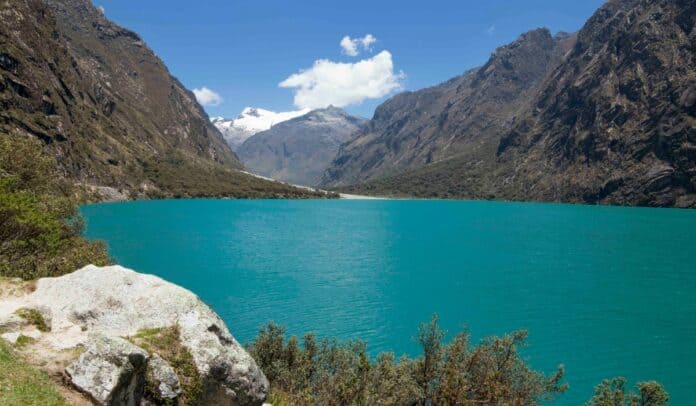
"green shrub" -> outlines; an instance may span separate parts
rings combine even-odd
[[[44,332],[48,332],[52,329],[48,325],[39,311],[35,309],[21,308],[14,312],[17,315],[22,318],[26,320],[31,324],[35,326],[39,331]]]
[[[397,361],[392,353],[379,354],[373,362],[368,358],[366,345],[359,340],[344,343],[326,339],[318,343],[313,334],[304,336],[301,347],[297,338],[285,339],[285,329],[270,322],[249,346],[249,350],[271,383],[270,400],[275,404],[307,405],[312,404],[340,405],[357,404],[383,405],[422,404],[444,405],[467,404],[515,404],[534,405],[553,398],[567,389],[563,381],[563,368],[559,367],[556,373],[548,376],[528,368],[516,350],[524,344],[527,336],[526,332],[518,332],[504,337],[487,339],[477,346],[471,346],[468,333],[460,333],[448,344],[443,343],[444,332],[439,328],[437,317],[421,326],[418,338],[423,350],[423,355],[414,359],[403,357]]]
[[[28,279],[50,276],[57,276],[68,273],[88,264],[105,265],[110,262],[104,243],[86,241],[82,236],[83,223],[78,211],[79,190],[73,185],[60,177],[54,159],[44,153],[39,144],[26,139],[4,135],[0,137],[0,276],[17,277]]]
[[[628,392],[626,388],[626,379],[622,377],[618,377],[609,380],[605,380],[596,387],[594,395],[592,399],[586,403],[586,406],[665,406],[669,400],[669,395],[659,383],[653,381],[649,382],[642,382],[637,384],[638,393]]]

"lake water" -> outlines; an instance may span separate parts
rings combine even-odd
[[[111,254],[120,264],[142,272],[156,274],[194,291],[218,312],[241,342],[248,342],[269,319],[285,325],[293,335],[313,331],[322,336],[334,336],[344,339],[363,338],[373,354],[385,350],[415,355],[419,352],[414,338],[418,324],[438,312],[443,327],[453,334],[466,325],[476,339],[524,328],[530,331],[529,345],[523,351],[534,368],[550,371],[563,362],[571,388],[557,404],[580,405],[591,396],[593,386],[608,376],[626,376],[631,382],[654,379],[665,383],[675,405],[696,404],[696,242],[696,211],[539,204],[440,201],[283,201],[179,200],[89,205],[81,209],[88,220],[87,237],[107,240]]]

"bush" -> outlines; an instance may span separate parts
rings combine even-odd
[[[107,265],[110,261],[103,243],[86,241],[82,236],[83,223],[78,211],[80,191],[72,184],[59,176],[55,160],[43,152],[39,144],[26,139],[5,135],[0,137],[0,276],[17,277],[28,279],[66,274],[91,263],[98,265]]]
[[[604,381],[595,388],[595,392],[593,398],[585,404],[588,406],[663,406],[667,404],[669,400],[669,395],[659,383],[653,381],[649,382],[641,382],[636,385],[640,393],[627,392],[626,387],[626,378],[620,377]]]
[[[469,335],[465,332],[459,334],[448,344],[443,343],[444,333],[439,327],[436,316],[430,322],[421,325],[418,338],[424,354],[415,359],[403,357],[397,361],[392,353],[379,354],[373,362],[368,358],[366,345],[360,340],[343,343],[326,339],[318,342],[313,334],[305,335],[300,346],[298,338],[292,337],[286,341],[284,328],[272,323],[264,327],[249,347],[250,352],[271,383],[270,401],[274,404],[302,405],[306,404],[345,405],[350,404],[395,405],[430,404],[436,405],[497,404],[515,404],[534,405],[553,398],[568,388],[563,382],[563,366],[559,367],[556,373],[548,376],[528,368],[516,350],[525,343],[527,333],[522,331],[503,337],[489,338],[477,346],[471,346]]]

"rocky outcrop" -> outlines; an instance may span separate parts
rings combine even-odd
[[[99,404],[132,406],[140,404],[145,383],[145,371],[149,356],[147,352],[122,338],[99,335],[93,335],[87,340],[84,351],[75,362],[66,369],[68,375],[72,384],[81,391],[87,394]]]
[[[181,384],[175,370],[163,359],[158,354],[154,354],[148,363],[148,370],[151,376],[150,378],[155,387],[157,392],[156,394],[159,399],[173,401],[182,394]]]
[[[239,157],[247,168],[254,173],[288,183],[309,186],[316,186],[342,144],[351,140],[358,131],[366,124],[367,120],[351,116],[341,109],[329,106],[328,108],[315,110],[304,115],[275,125],[268,130],[257,133],[246,140],[237,150]]]
[[[148,353],[125,339],[140,334],[174,326],[178,343],[190,356],[200,378],[200,400],[208,404],[260,404],[265,398],[268,388],[268,381],[249,355],[230,333],[222,320],[193,293],[154,276],[142,274],[117,266],[103,268],[88,266],[71,274],[56,278],[39,279],[33,292],[23,295],[0,298],[0,324],[16,328],[18,334],[33,334],[35,341],[32,345],[48,358],[74,348],[85,348],[84,352],[73,362],[68,364],[66,370],[72,384],[101,404],[129,404],[143,397],[143,384],[147,376],[155,377],[161,398],[169,398],[182,392],[171,365],[157,352]],[[35,327],[19,322],[14,315],[18,309],[40,309],[51,317],[50,332],[37,332]],[[119,399],[126,403],[114,403],[113,399]]]

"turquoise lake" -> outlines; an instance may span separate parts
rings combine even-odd
[[[419,349],[414,339],[419,324],[437,313],[444,328],[454,334],[466,325],[475,339],[526,328],[530,333],[529,345],[522,351],[534,368],[549,371],[564,363],[570,389],[556,404],[579,405],[591,397],[593,387],[605,377],[626,376],[632,384],[640,380],[657,380],[665,384],[674,405],[695,405],[696,364],[696,211],[541,204],[440,201],[301,201],[167,200],[89,205],[81,209],[87,220],[86,236],[107,241],[111,255],[123,266],[160,276],[192,290],[219,313],[239,341],[248,342],[269,319],[285,325],[293,335],[313,331],[322,336],[365,339],[372,354],[388,350],[416,355]]]

